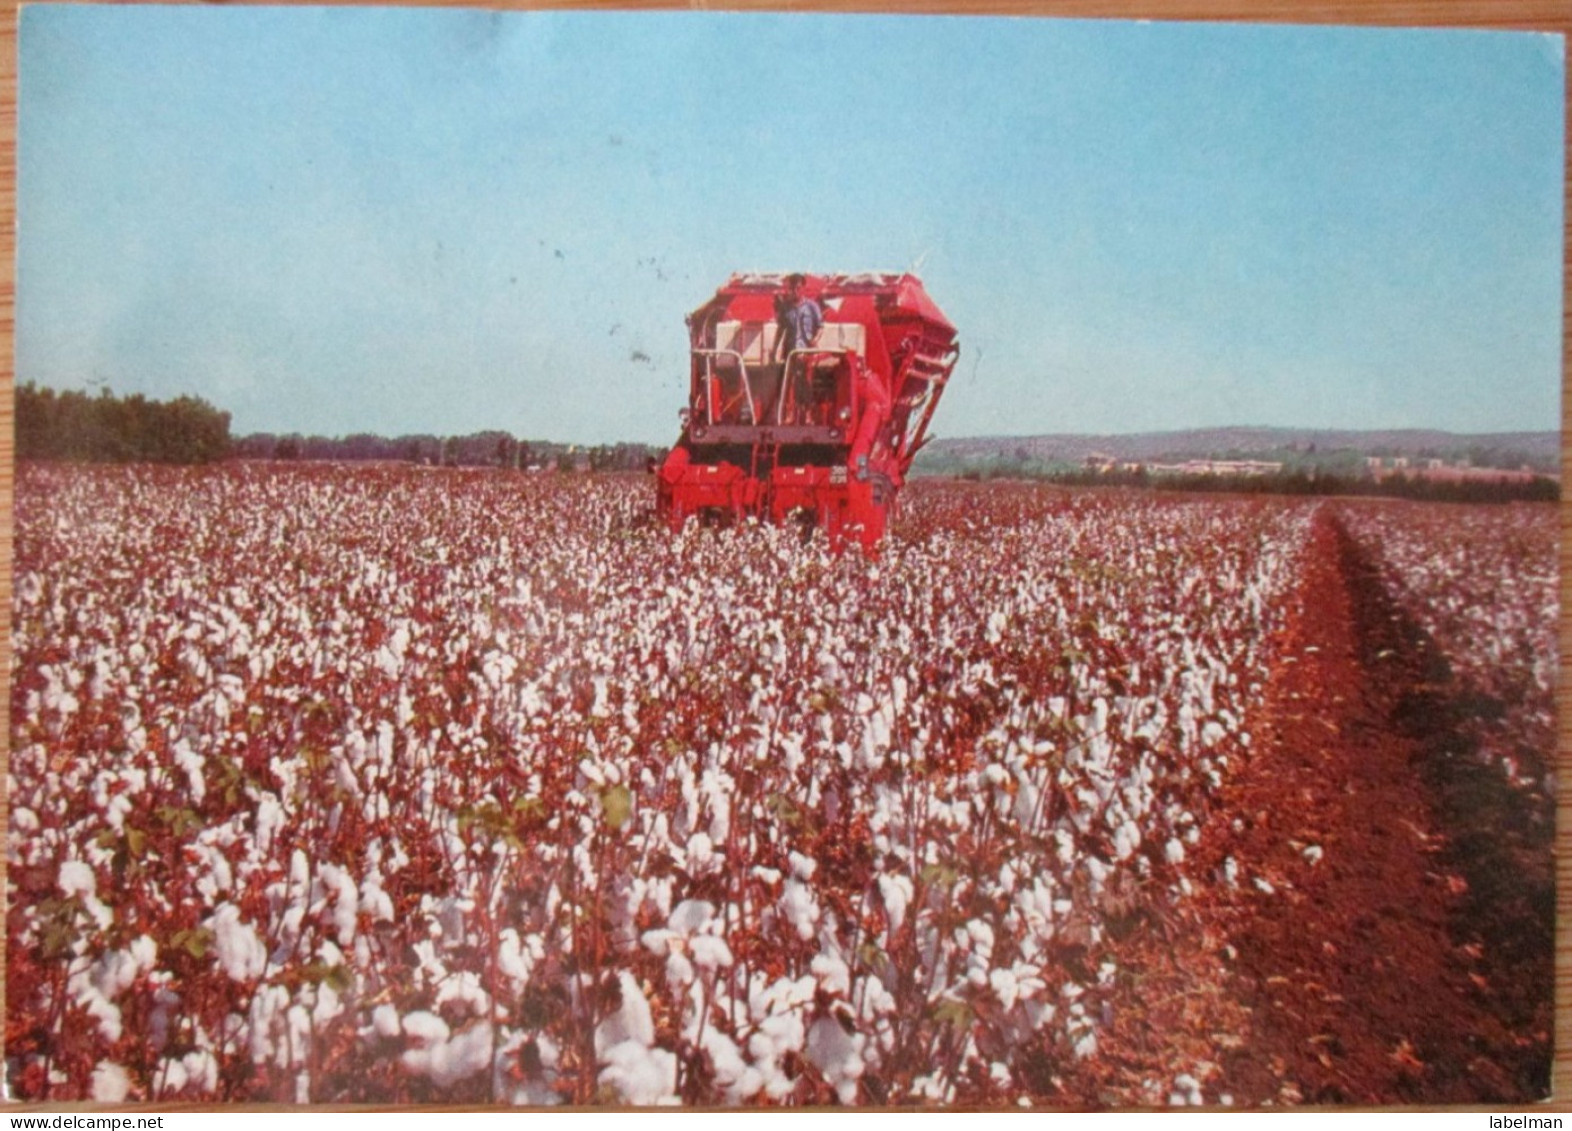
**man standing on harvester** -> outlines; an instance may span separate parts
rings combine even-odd
[[[784,279],[788,290],[776,300],[778,330],[777,360],[785,360],[792,350],[811,346],[823,323],[822,309],[817,301],[803,293],[806,276],[795,272]]]

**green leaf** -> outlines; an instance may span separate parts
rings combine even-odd
[[[214,939],[214,934],[210,929],[202,927],[179,930],[171,939],[171,944],[174,948],[186,951],[191,957],[199,959],[205,957]]]
[[[599,798],[603,817],[608,827],[615,831],[621,829],[632,816],[633,795],[626,786],[619,784],[608,788],[601,793]]]
[[[353,976],[345,964],[330,964],[318,958],[301,969],[301,976],[305,981],[315,984],[322,984],[341,994],[349,990],[353,984]]]
[[[969,1027],[973,1020],[973,1011],[967,1002],[946,998],[938,1002],[933,1011],[934,1020],[958,1030],[963,1030]]]
[[[772,792],[767,797],[766,806],[773,817],[787,826],[793,828],[801,822],[801,815],[797,807],[789,798],[778,792]]]
[[[156,812],[158,819],[169,828],[175,836],[182,837],[201,827],[202,821],[198,814],[190,808],[179,808],[172,806],[160,806]]]
[[[940,864],[930,864],[922,869],[919,876],[923,883],[930,886],[949,888],[955,884],[959,877],[958,871],[952,867]]]

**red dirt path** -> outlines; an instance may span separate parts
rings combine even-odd
[[[1391,603],[1361,552],[1326,506],[1317,517],[1304,572],[1259,713],[1252,755],[1213,810],[1191,874],[1211,880],[1190,905],[1132,942],[1125,959],[1138,995],[1108,1032],[1095,1102],[1133,1102],[1186,1071],[1202,1081],[1206,1102],[1388,1105],[1523,1102],[1545,1098],[1550,1065],[1553,903],[1550,838],[1553,817],[1513,791],[1497,768],[1480,764],[1468,744],[1467,700],[1432,642]],[[1237,887],[1221,878],[1228,857],[1238,864]]]

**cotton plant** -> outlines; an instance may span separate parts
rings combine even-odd
[[[1549,821],[1553,802],[1552,764],[1554,760],[1560,604],[1559,531],[1552,508],[1529,506],[1436,509],[1388,504],[1346,509],[1341,518],[1401,608],[1440,649],[1462,690],[1499,703],[1499,721],[1480,717],[1469,724],[1483,757],[1498,767],[1512,786],[1535,800],[1543,820]]]
[[[1052,1101],[1024,1064],[1094,1065],[1109,1016],[1134,1007],[1118,977],[1071,972],[1065,955],[1122,970],[1109,918],[1132,891],[1168,906],[1223,878],[1191,873],[1219,795],[1249,756],[1253,716],[1311,525],[1314,505],[914,484],[876,562],[767,525],[670,535],[647,522],[646,485],[612,477],[240,465],[211,469],[25,467],[17,507],[11,803],[10,1002],[35,1035],[8,1048],[10,1077],[27,1097],[380,1102],[739,1104]]]

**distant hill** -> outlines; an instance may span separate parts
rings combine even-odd
[[[1189,459],[1246,459],[1282,461],[1287,467],[1350,468],[1369,456],[1401,456],[1471,462],[1475,467],[1529,468],[1552,475],[1559,473],[1560,437],[1558,432],[1454,433],[1436,430],[1318,430],[1243,426],[1198,430],[1100,435],[1072,434],[936,439],[918,456],[916,471],[946,474],[1009,463],[1076,466],[1095,455],[1121,462],[1174,462]]]

